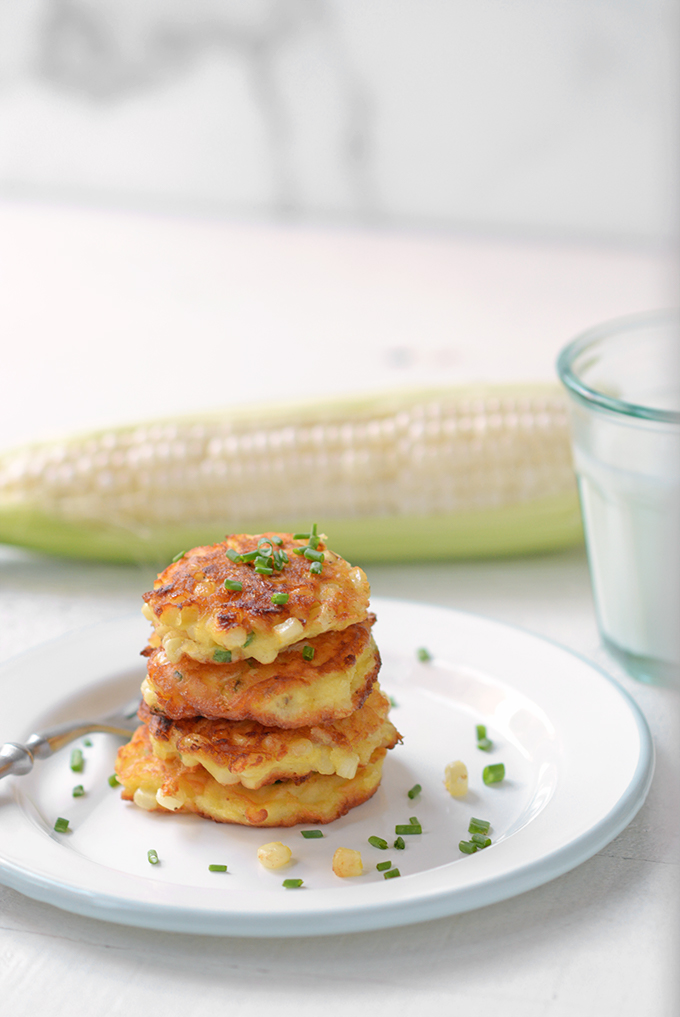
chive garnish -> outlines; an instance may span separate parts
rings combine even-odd
[[[82,784],[73,787],[72,794],[73,798],[84,796],[85,790]]]
[[[154,865],[159,863],[159,858],[157,853],[154,849],[150,849],[147,853],[147,857],[150,864]]]
[[[186,551],[182,551],[177,554],[172,558],[172,562],[175,563],[182,559],[186,553]]]
[[[420,826],[420,822],[417,817],[413,816],[408,818],[411,825]]]
[[[280,547],[283,543],[283,542],[282,538],[276,535],[273,535],[270,539],[271,542],[276,545]]]
[[[491,845],[492,842],[491,839],[483,834],[474,832],[470,837],[470,841],[475,844],[481,849],[485,848]]]
[[[391,707],[394,708],[398,707],[398,704],[396,700],[391,696],[388,697],[390,704]]]
[[[423,662],[427,662],[432,660],[432,656],[430,652],[425,647],[421,647],[417,649],[416,654],[419,661]]]
[[[108,779],[108,783],[111,787],[115,787],[120,785],[120,781],[118,779],[116,773],[110,775]]]
[[[488,738],[484,738],[477,742],[477,748],[482,751],[488,752],[492,750],[493,746],[493,742]]]
[[[476,726],[476,736],[478,741],[485,739],[487,736],[487,730],[485,725],[480,724]]]
[[[322,838],[324,835],[322,831],[317,829],[313,829],[309,830],[302,830],[301,833],[302,837],[308,839],[313,839]]]
[[[84,768],[84,759],[82,750],[76,748],[71,752],[70,765],[71,770],[75,772],[82,772]]]
[[[284,880],[282,884],[284,888],[300,888],[303,884],[303,879],[296,879],[290,878]]]
[[[254,631],[251,631],[248,635],[246,640],[243,644],[243,648],[245,648],[249,646],[253,640],[255,636],[255,635]]]
[[[382,838],[375,836],[370,836],[368,839],[368,843],[377,848],[385,851],[388,847],[387,841]]]
[[[503,763],[499,763],[497,764],[491,764],[484,767],[482,775],[484,783],[487,785],[495,784],[503,780],[505,776],[505,768]]]
[[[316,575],[321,574],[323,569],[323,564],[320,562],[313,562],[310,566],[309,573]]]
[[[324,553],[313,549],[310,547],[304,548],[304,556],[309,560],[316,562],[323,562],[325,559]]]
[[[293,539],[308,539],[311,537],[311,533],[307,532],[308,533],[296,533],[293,535]],[[300,549],[301,552],[305,549]]]
[[[256,565],[255,568],[255,572],[262,575],[274,575],[274,569],[268,566]]]
[[[468,831],[471,833],[476,833],[487,834],[490,828],[490,821],[482,820],[472,817],[469,824]]]
[[[62,833],[69,831],[69,820],[61,817],[58,817],[54,825],[54,831]]]
[[[376,864],[376,869],[379,871],[385,871],[391,868],[392,862],[388,860],[381,862]]]
[[[459,849],[462,853],[469,854],[475,853],[478,849],[477,845],[471,841],[460,840],[459,845]]]
[[[400,877],[401,874],[398,868],[395,868],[388,871],[384,872],[383,877],[385,879],[396,878]]]
[[[394,848],[400,850],[405,849],[405,842],[401,836],[396,838],[394,844]]]
[[[414,799],[422,790],[421,784],[416,783],[407,793],[409,799]]]
[[[395,826],[395,833],[399,835],[413,835],[422,834],[422,827],[418,824],[399,824]]]
[[[207,869],[211,872],[227,872],[227,864],[210,864]]]
[[[220,663],[230,663],[232,659],[232,654],[230,650],[224,649],[215,649],[213,656],[213,661]]]
[[[232,548],[230,548],[225,551],[227,557],[234,563],[240,563],[242,557]]]
[[[309,645],[305,645],[302,649],[302,656],[304,660],[309,661],[313,659],[315,652],[315,648]]]
[[[289,593],[276,593],[271,596],[271,602],[276,605],[285,605],[288,601],[289,597]]]
[[[84,747],[92,747],[93,743],[89,737],[86,737],[83,742]]]
[[[253,562],[256,558],[260,557],[260,552],[256,550],[256,551],[249,552],[239,555],[240,558],[243,563],[248,563]]]
[[[226,579],[224,582],[224,588],[229,591],[240,592],[243,588],[242,582]]]

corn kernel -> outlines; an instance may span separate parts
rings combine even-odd
[[[265,868],[272,869],[277,869],[287,864],[290,860],[292,856],[292,852],[290,848],[279,841],[275,842],[270,842],[258,848],[257,856],[259,861]]]
[[[447,765],[445,769],[445,778],[444,782],[447,789],[452,797],[462,797],[466,795],[468,791],[468,773],[466,765],[461,761],[456,761]]]
[[[363,868],[361,854],[358,850],[340,847],[335,851],[332,862],[333,872],[338,876],[344,878],[358,876],[363,873]]]

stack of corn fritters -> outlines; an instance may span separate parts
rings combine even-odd
[[[389,703],[376,682],[381,660],[370,630],[375,618],[368,611],[370,589],[364,573],[329,550],[314,528],[311,534],[231,535],[224,542],[187,551],[160,574],[142,610],[155,627],[147,648],[148,672],[142,686],[141,724],[129,744],[120,749],[115,769],[125,797],[146,810],[193,812],[218,821],[257,826],[279,826],[330,822],[370,798],[379,785],[384,756],[401,738],[387,717]]]

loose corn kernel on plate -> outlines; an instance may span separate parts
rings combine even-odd
[[[140,927],[207,934],[250,936],[320,935],[395,926],[467,911],[522,893],[568,871],[596,853],[628,824],[644,801],[653,771],[653,746],[645,720],[625,692],[595,666],[560,647],[514,628],[457,611],[377,598],[371,604],[378,618],[374,631],[383,656],[382,687],[394,700],[391,718],[405,739],[386,759],[380,789],[369,801],[320,829],[324,836],[303,837],[304,827],[258,829],[213,823],[191,815],[148,813],[122,801],[109,780],[120,739],[92,734],[90,746],[81,745],[85,767],[73,773],[69,748],[36,765],[29,775],[0,781],[3,836],[0,846],[0,881],[30,896],[76,913]],[[6,663],[0,670],[4,701],[0,725],[0,742],[24,740],[31,732],[69,719],[99,716],[136,693],[145,667],[138,653],[147,631],[144,619],[127,617],[79,631]],[[464,797],[451,797],[444,784],[446,766],[459,759],[467,765],[469,790]],[[338,847],[361,852],[363,874],[343,879],[332,871]],[[290,862],[270,870],[258,861],[258,848],[279,840],[292,851]],[[488,833],[476,835],[486,847],[471,848],[470,820],[489,821]],[[503,764],[505,777],[491,785],[483,781],[484,768]],[[403,848],[395,847],[397,825],[423,832],[403,832]],[[480,751],[478,725],[484,726],[491,747]],[[66,833],[54,830],[58,818],[69,820]]]

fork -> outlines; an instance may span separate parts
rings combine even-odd
[[[128,737],[137,725],[136,714],[140,704],[140,697],[136,696],[128,702],[100,719],[69,722],[53,727],[41,733],[31,734],[25,744],[9,742],[0,747],[0,778],[9,775],[25,775],[32,770],[35,760],[46,758],[78,738],[88,734],[102,732]]]

